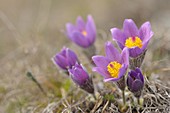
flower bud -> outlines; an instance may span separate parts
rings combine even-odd
[[[66,71],[68,70],[66,69],[72,68],[72,65],[73,67],[76,63],[77,61],[78,63],[78,59],[76,55],[73,51],[68,48],[63,47],[63,49],[52,58],[53,63],[62,69]]]
[[[74,64],[76,65],[71,68],[73,69],[69,69],[69,74],[70,72],[71,77],[75,84],[76,84],[82,89],[88,92],[89,93],[93,94],[94,92],[94,88],[92,80],[89,76],[85,69],[81,64],[80,66],[77,62],[77,64]]]
[[[142,74],[140,69],[138,68],[136,68],[136,69],[129,72],[127,80],[127,85],[129,90],[133,93],[135,97],[139,98],[141,95],[142,90],[144,85],[144,78]]]

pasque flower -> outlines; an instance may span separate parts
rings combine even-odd
[[[78,45],[84,48],[86,48],[92,45],[93,45],[94,41],[95,43],[96,33],[96,29],[95,24],[91,15],[88,15],[87,20],[87,22],[84,21],[80,16],[77,18],[76,25],[70,24],[72,23],[68,23],[66,24],[67,34],[68,38],[74,42]]]
[[[70,74],[73,81],[81,88],[89,93],[93,94],[94,93],[94,89],[92,80],[88,74],[85,68],[81,65],[77,63],[76,62],[75,66],[74,66],[70,69],[69,70],[69,74]]]
[[[78,59],[75,53],[71,50],[69,48],[63,47],[63,49],[52,58],[53,63],[58,66],[62,69],[67,71],[67,69],[72,68],[72,65],[73,67],[76,63],[77,61],[78,63]]]
[[[139,98],[141,94],[144,84],[144,78],[142,74],[140,69],[139,68],[135,68],[137,69],[131,71],[128,73],[127,82],[128,89],[133,93],[135,97]]]
[[[95,71],[102,75],[104,78],[104,80],[105,82],[110,81],[117,81],[121,79],[124,75],[125,74],[129,64],[129,56],[128,49],[126,48],[123,49],[122,53],[118,53],[120,52],[115,48],[111,42],[107,42],[105,45],[105,50],[106,56],[93,56],[92,58],[94,62],[96,65],[97,66],[93,68],[93,71]]]
[[[135,57],[139,56],[141,54],[145,51],[150,40],[153,35],[153,31],[152,33],[150,22],[145,22],[140,28],[139,30],[136,25],[132,19],[125,19],[123,26],[123,30],[121,30],[117,28],[113,28],[111,29],[111,33],[113,38],[118,44],[121,49],[124,49],[122,48],[127,47],[129,50],[129,55],[134,58]]]

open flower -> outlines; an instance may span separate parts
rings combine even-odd
[[[132,57],[136,57],[143,53],[145,51],[150,40],[153,35],[153,31],[152,33],[150,22],[145,22],[140,28],[139,30],[136,25],[132,19],[125,19],[123,26],[123,30],[121,31],[120,29],[116,28],[112,28],[111,31],[113,39],[117,42],[120,48],[123,49],[125,47],[129,48],[129,55]]]
[[[70,69],[69,70],[69,74],[70,74],[72,79],[74,82],[75,83],[79,86],[81,86],[79,87],[86,91],[90,93],[94,93],[94,89],[92,80],[91,79],[83,66],[78,64],[77,62],[75,65],[76,66],[74,66]]]
[[[104,80],[105,82],[110,81],[117,81],[121,79],[126,72],[127,69],[129,64],[129,56],[128,49],[126,48],[123,49],[122,53],[118,53],[120,52],[115,48],[111,42],[107,42],[105,45],[105,48],[106,56],[93,56],[92,58],[94,62],[96,65],[97,66],[93,68],[93,71],[95,71],[102,75],[104,78]]]
[[[133,72],[133,70],[129,72],[127,80],[127,84],[128,88],[135,96],[136,97],[138,97],[139,98],[141,94],[144,84],[144,78],[142,74],[140,69],[138,68],[136,68]]]
[[[63,49],[52,58],[53,63],[58,66],[62,69],[67,71],[67,69],[68,69],[75,65],[76,63],[77,61],[78,63],[78,59],[75,53],[71,50],[69,48],[63,47]]]
[[[78,45],[84,48],[86,48],[90,46],[95,42],[96,34],[96,29],[95,24],[91,15],[88,15],[87,20],[87,22],[84,22],[84,21],[80,16],[77,18],[76,25],[70,24],[72,23],[68,23],[66,24],[67,34],[68,38],[74,42]]]

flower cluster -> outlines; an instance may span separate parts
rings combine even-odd
[[[113,40],[117,43],[121,51],[120,51],[110,42],[105,42],[105,56],[100,55],[96,55],[92,56],[93,63],[96,65],[92,70],[98,73],[104,77],[104,82],[115,82],[120,90],[122,90],[122,97],[125,105],[125,97],[124,93],[127,85],[129,90],[133,93],[135,97],[140,98],[144,84],[144,76],[142,73],[140,68],[144,58],[147,48],[148,44],[150,40],[153,35],[151,28],[150,22],[145,22],[138,30],[138,28],[132,19],[125,19],[123,25],[123,29],[121,30],[117,28],[113,28],[110,30],[112,35]],[[94,95],[94,90],[93,83],[91,78],[84,67],[79,61],[76,55],[73,51],[68,48],[64,47],[63,49],[52,58],[53,62],[60,67],[60,68],[68,73],[73,81],[75,83],[82,89]],[[69,23],[66,24],[66,33],[69,39],[75,43],[79,46],[85,49],[88,49],[93,46],[94,48],[94,44],[96,37],[96,29],[95,24],[91,15],[88,15],[86,23],[81,17],[77,17],[76,25]]]
[[[59,67],[65,72],[69,75],[71,76],[71,78],[75,84],[76,84],[82,89],[92,94],[94,93],[94,89],[92,79],[87,72],[85,68],[79,61],[77,55],[71,50],[69,48],[63,47],[63,49],[52,58],[53,63]],[[96,35],[96,28],[93,19],[91,15],[88,15],[87,20],[87,22],[84,22],[84,21],[80,16],[77,18],[76,25],[69,23],[66,24],[67,33],[66,33],[69,39],[71,40],[81,47],[86,48],[92,46],[95,41]]]
[[[86,70],[79,62],[76,54],[71,50],[69,48],[63,47],[63,49],[52,58],[53,63],[59,67],[65,72],[69,75],[70,75],[73,81],[74,82],[79,86],[86,91],[90,93],[94,93],[94,90],[92,81],[88,74]]]
[[[104,56],[93,56],[93,60],[96,65],[97,66],[93,68],[93,71],[95,71],[104,76],[104,80],[105,82],[109,81],[113,81],[117,82],[118,87],[124,92],[127,83],[127,85],[128,89],[133,93],[135,97],[139,98],[141,95],[142,90],[144,85],[144,78],[142,73],[140,69],[140,67],[143,61],[147,47],[148,44],[150,40],[153,35],[153,33],[151,29],[151,26],[149,22],[145,22],[140,28],[139,31],[133,20],[129,19],[125,19],[123,26],[123,30],[121,30],[117,28],[113,28],[112,27],[111,32],[114,42],[115,40],[122,51],[121,54],[118,51],[111,43],[111,42],[106,43],[105,48],[106,57]],[[128,67],[130,67],[130,71],[128,72],[127,79],[125,78]],[[125,104],[125,97],[124,99],[123,98]]]

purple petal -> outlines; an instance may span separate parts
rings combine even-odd
[[[133,80],[132,77],[130,75],[130,71],[128,74],[127,81],[127,85],[129,88],[130,90],[132,87]]]
[[[142,74],[138,73],[137,75],[137,79],[141,81],[143,83],[144,83],[144,79]]]
[[[123,26],[123,30],[125,34],[127,37],[128,38],[129,37],[133,37],[138,36],[139,32],[138,34],[138,29],[136,25],[132,19],[125,19]]]
[[[76,31],[77,28],[72,24],[71,23],[67,23],[66,26],[67,34],[68,38],[70,38],[71,40],[73,32]]]
[[[124,76],[126,72],[127,68],[124,64],[121,69],[120,67],[118,78],[122,78],[122,76]]]
[[[69,75],[71,75],[75,72],[72,72],[75,70],[71,69],[68,69]]]
[[[126,37],[122,31],[116,28],[112,28],[111,31],[111,35],[112,33],[113,40],[115,40],[121,44],[124,45],[125,43]]]
[[[84,78],[79,70],[76,69],[72,71],[74,72],[71,73],[71,77],[74,82],[79,85],[82,85],[86,80],[86,78]],[[70,70],[70,72],[71,72],[71,71]]]
[[[63,56],[66,57],[66,47],[63,47],[59,53],[57,53]]]
[[[76,68],[83,69],[82,65],[77,62],[76,62],[75,66],[72,67]]]
[[[88,38],[90,43],[93,44],[95,40],[96,36],[96,29],[95,24],[91,15],[90,14],[87,18],[86,30],[87,32],[87,38]]]
[[[79,78],[83,80],[87,79],[89,77],[86,71],[85,71],[81,68],[76,68],[75,71],[75,76],[76,74],[78,79]]]
[[[121,50],[122,48],[122,51],[125,46],[121,44],[121,43],[117,41],[116,43],[117,43]]]
[[[128,67],[129,63],[129,52],[127,47],[125,47],[122,51],[121,56],[121,61],[122,59],[121,63],[123,64],[126,64]]]
[[[129,48],[129,56],[132,57],[136,57],[142,53],[143,52],[140,48],[136,47],[134,48]]]
[[[117,81],[121,78],[106,78],[105,77],[104,82],[113,81]]]
[[[104,69],[100,67],[94,67],[93,70],[94,71],[99,73],[100,74],[105,78],[110,78],[110,76],[108,72]]]
[[[59,66],[59,67],[63,69],[67,69],[68,64],[66,59],[64,59],[66,58],[60,55],[55,55],[57,56],[53,57],[53,59],[52,59],[55,64]]]
[[[135,70],[136,73],[138,73],[142,74],[140,68],[137,67]]]
[[[73,78],[77,80],[82,80],[80,81],[87,79],[89,77],[86,71],[79,65],[80,66],[76,66],[74,67],[70,70],[68,71],[72,73]],[[82,68],[79,68],[80,67]]]
[[[66,57],[67,55],[68,62],[70,66],[71,67],[75,65],[78,60],[78,59],[75,53],[69,49],[67,47],[66,53]]]
[[[137,67],[135,71],[139,74],[138,75],[140,80],[144,83],[144,78],[142,73],[140,69],[138,68]]]
[[[132,87],[132,89],[131,90],[135,92],[136,92],[142,89],[144,84],[139,80],[137,79],[133,82]]]
[[[145,43],[144,43],[141,49],[141,50],[143,53],[146,49],[148,45],[149,41]]]
[[[77,28],[81,31],[85,30],[85,23],[83,19],[81,19],[83,18],[79,16],[76,21]]]
[[[106,57],[102,56],[93,56],[92,59],[96,65],[98,67],[102,67],[100,68],[106,69],[107,67],[110,62],[109,61]]]
[[[132,80],[135,80],[137,76],[137,73],[133,70],[131,70],[129,74],[130,77],[134,79]]]
[[[137,73],[136,75],[136,79],[140,80],[141,82],[140,73]]]
[[[85,48],[89,46],[89,43],[87,39],[79,32],[74,32],[72,36],[72,41],[73,41],[80,46]]]
[[[105,45],[105,49],[106,55],[111,61],[116,61],[120,62],[120,55],[119,51],[115,48],[111,42],[107,42]]]
[[[149,39],[150,41],[150,39],[153,35],[153,31],[152,33],[150,22],[146,22],[140,27],[139,32],[139,36],[143,42],[147,42]]]

